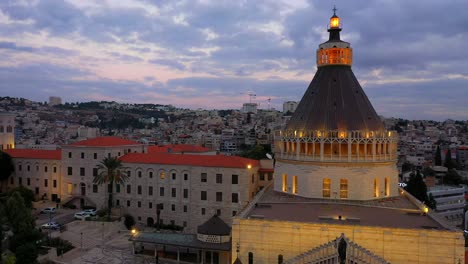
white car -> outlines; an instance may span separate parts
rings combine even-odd
[[[75,213],[74,215],[74,219],[79,220],[85,220],[91,217],[90,215],[82,211],[82,212]]]
[[[56,213],[56,208],[54,207],[48,207],[43,209],[39,212],[42,214],[51,214]]]
[[[85,209],[87,210],[83,210],[82,212],[87,214],[91,216],[96,216],[97,212],[96,209]]]
[[[49,222],[47,223],[46,223],[42,225],[41,226],[42,229],[49,229],[56,230],[60,229],[60,224],[59,224],[55,222]]]

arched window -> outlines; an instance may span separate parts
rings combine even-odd
[[[254,253],[250,252],[248,254],[248,264],[253,264],[253,254]]]
[[[279,254],[281,255],[278,255],[278,264],[283,264],[283,255]]]
[[[387,176],[385,179],[385,196],[389,196],[390,194],[390,190],[389,179]]]
[[[293,176],[293,181],[292,185],[293,184],[292,188],[292,192],[293,194],[297,194],[297,176]]]
[[[346,179],[340,179],[340,197],[341,199],[345,199],[348,198],[348,180]]]
[[[330,198],[330,193],[331,179],[327,178],[323,179],[323,197],[326,198]]]
[[[379,197],[379,183],[378,178],[375,178],[374,181],[374,197]]]
[[[11,126],[7,126],[6,132],[8,133],[12,133],[12,127]]]
[[[160,177],[160,179],[165,179],[165,172],[164,171],[160,171],[159,175]]]
[[[282,177],[282,190],[283,192],[287,192],[288,190],[288,178],[287,174],[283,174]]]

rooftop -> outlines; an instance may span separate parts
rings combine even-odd
[[[130,153],[120,158],[124,163],[156,164],[179,165],[191,166],[210,167],[241,168],[246,168],[250,165],[252,167],[258,167],[260,163],[256,160],[249,159],[236,156],[214,155],[203,155],[181,154],[179,155],[163,153],[156,153],[152,154],[148,153]]]
[[[49,150],[27,149],[10,149],[8,150],[3,150],[7,153],[13,158],[19,158],[40,159],[44,159],[61,160],[61,151],[60,149],[56,150]]]
[[[418,207],[411,202],[404,196],[400,196],[391,198],[367,201],[348,201],[305,198],[274,191],[270,186],[251,209],[247,211],[245,217],[250,218],[273,220],[318,223],[322,223],[365,226],[374,226],[398,228],[435,229],[446,230],[446,228],[430,217],[422,214]]]
[[[150,146],[148,148],[148,153],[181,153],[185,152],[190,153],[199,153],[212,151],[209,149],[201,146],[185,144],[170,144],[172,145]]]
[[[203,249],[214,250],[227,251],[231,251],[231,242],[221,243],[209,243],[198,240],[196,234],[167,233],[159,233],[141,232],[137,234],[130,237],[130,241],[140,242],[164,245],[179,246],[188,248]]]
[[[98,137],[81,141],[75,142],[67,146],[80,146],[99,147],[107,147],[120,146],[137,145],[141,145],[141,143],[134,141],[112,136],[107,136],[103,137]]]

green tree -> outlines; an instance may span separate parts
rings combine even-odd
[[[271,150],[271,148],[267,148],[263,145],[257,145],[252,148],[243,152],[240,156],[244,157],[257,160],[264,159],[266,158],[266,154],[270,152]]]
[[[35,245],[33,242],[29,242],[21,245],[18,247],[15,253],[17,259],[15,264],[33,264],[38,263],[37,261],[38,253],[37,249]]]
[[[408,182],[408,184],[405,189],[416,198],[422,202],[426,202],[428,201],[427,192],[427,187],[425,183],[419,170],[417,170],[415,174],[414,172],[410,174],[410,178]]]
[[[440,146],[438,145],[436,150],[435,157],[435,165],[438,166],[442,166],[442,160]]]
[[[126,168],[123,165],[121,161],[116,157],[108,157],[103,160],[97,167],[98,171],[98,175],[94,177],[93,182],[99,185],[106,184],[108,188],[107,187],[108,193],[108,220],[110,220],[111,211],[113,204],[113,190],[114,184],[118,184],[122,185],[126,182],[129,177],[126,172]]]
[[[444,183],[448,184],[457,185],[462,183],[463,181],[461,177],[457,172],[457,171],[453,169],[449,169],[446,174],[444,178]]]
[[[34,200],[34,196],[35,196],[33,191],[23,186],[19,186],[17,187],[16,187],[9,192],[9,194],[10,198],[13,194],[13,193],[17,192],[20,194],[24,201],[25,206],[28,208],[32,208],[32,203]]]
[[[451,154],[451,150],[449,149],[448,148],[444,161],[444,166],[448,168],[449,170],[453,169],[457,167],[457,165],[456,161],[452,160]]]
[[[29,233],[34,227],[34,218],[32,217],[30,209],[26,207],[25,203],[23,198],[19,192],[14,192],[8,199],[5,206],[4,211],[8,223],[11,227],[14,234],[23,233]]]
[[[0,193],[3,192],[3,185],[5,181],[6,183],[14,170],[14,166],[12,158],[8,153],[1,151],[0,152]]]
[[[434,210],[436,207],[437,203],[434,198],[431,192],[428,197],[427,206],[432,209]]]

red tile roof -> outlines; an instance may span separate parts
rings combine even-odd
[[[189,152],[196,153],[207,152],[212,151],[208,148],[206,148],[201,146],[185,144],[175,144],[173,145],[152,146],[148,146],[148,153],[168,153]]]
[[[9,154],[12,158],[21,158],[40,159],[47,159],[60,160],[61,158],[61,150],[48,150],[28,149],[10,149],[4,151]]]
[[[90,139],[80,141],[72,143],[68,146],[82,146],[101,147],[121,146],[134,145],[141,145],[141,143],[135,141],[124,139],[119,137],[111,136],[107,136],[103,137],[98,137]]]
[[[253,167],[259,167],[259,161],[236,156],[214,155],[201,155],[179,154],[171,154],[155,153],[151,154],[139,153],[130,153],[120,158],[125,163],[132,163],[155,164],[180,165],[208,167],[242,168],[247,168],[249,164]]]

